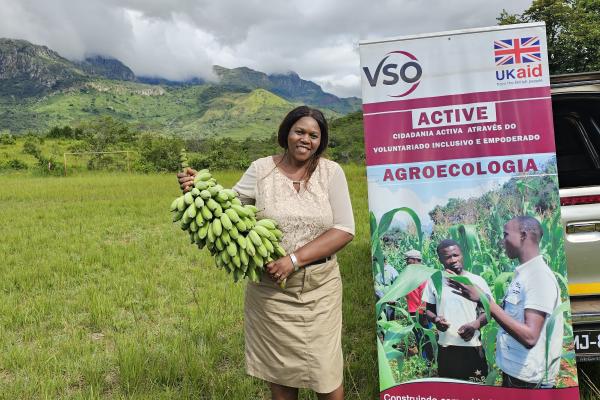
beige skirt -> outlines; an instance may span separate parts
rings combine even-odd
[[[335,257],[328,262],[301,269],[288,278],[286,289],[280,289],[265,273],[260,283],[248,283],[246,288],[245,303],[245,345],[246,369],[248,374],[266,381],[286,386],[300,388],[308,388],[320,393],[329,393],[341,385],[343,376],[343,361],[341,343],[342,311],[342,287],[338,264]]]

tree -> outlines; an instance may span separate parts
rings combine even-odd
[[[510,14],[504,9],[497,19],[500,25],[542,21],[546,22],[550,74],[583,72],[600,70],[600,0],[534,0],[530,7],[521,14]]]
[[[140,154],[140,165],[139,169],[146,172],[157,171],[172,172],[178,170],[180,163],[179,158],[180,152],[183,147],[183,141],[178,138],[174,138],[148,133],[143,133],[138,140],[138,147]]]

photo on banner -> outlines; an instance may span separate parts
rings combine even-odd
[[[579,399],[559,199],[545,28],[544,23],[535,23],[464,30],[360,42],[363,107],[374,284],[376,305],[380,398],[389,400],[412,399]]]

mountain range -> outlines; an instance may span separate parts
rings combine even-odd
[[[158,77],[139,77],[128,67],[118,60],[100,55],[91,56],[81,61],[68,60],[48,47],[33,44],[24,40],[0,39],[0,130],[7,129],[14,133],[45,131],[53,126],[76,125],[90,119],[107,116],[126,121],[138,128],[187,137],[220,136],[242,138],[256,135],[267,136],[274,132],[283,115],[296,105],[307,104],[322,109],[328,118],[335,118],[360,109],[360,98],[343,98],[324,92],[318,84],[301,78],[294,72],[283,74],[267,74],[244,67],[230,69],[220,66],[212,67],[220,81],[211,83],[198,78],[185,81],[172,81]]]

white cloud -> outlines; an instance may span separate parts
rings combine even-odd
[[[0,36],[25,39],[54,49],[67,58],[80,59],[89,54],[99,54],[120,59],[139,75],[154,75],[174,79],[196,76],[211,79],[211,65],[218,64],[228,67],[248,66],[268,73],[294,71],[305,79],[316,81],[337,95],[359,95],[359,62],[356,47],[359,40],[454,29],[494,25],[503,7],[512,12],[520,12],[530,5],[530,0],[493,0],[483,3],[479,0],[444,1],[440,0],[384,0],[370,3],[360,0],[293,1],[281,2],[273,0],[85,0],[0,0]]]

